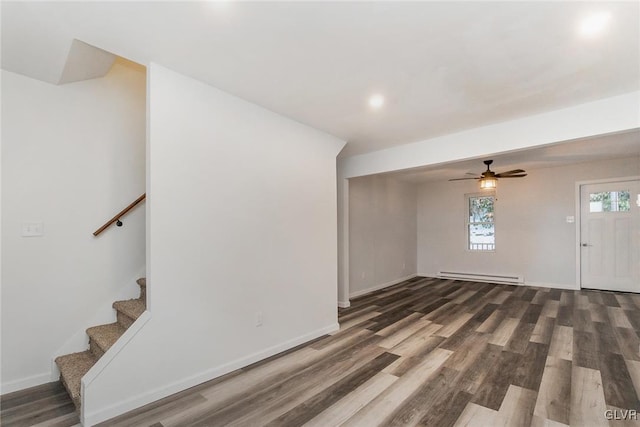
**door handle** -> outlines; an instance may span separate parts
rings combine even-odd
[[[582,243],[581,246],[584,247],[588,247],[593,245],[591,245],[586,243]]]

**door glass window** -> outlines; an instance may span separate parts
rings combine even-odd
[[[630,210],[630,190],[622,190],[620,191],[601,192],[595,193],[590,193],[590,204],[589,208],[591,213],[604,212],[622,212]]]

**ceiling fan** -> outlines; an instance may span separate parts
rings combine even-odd
[[[449,181],[453,181],[474,179],[479,180],[481,188],[485,189],[489,189],[496,188],[498,178],[520,178],[526,176],[525,170],[519,169],[512,170],[500,173],[497,174],[490,170],[490,166],[493,162],[493,160],[485,160],[484,163],[487,167],[486,171],[482,173],[480,177],[457,178],[453,179],[449,179]]]

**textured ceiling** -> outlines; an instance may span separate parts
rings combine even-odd
[[[60,81],[71,43],[75,39],[142,64],[155,62],[348,141],[342,156],[368,152],[620,94],[640,89],[639,2],[293,2],[2,2],[2,68],[53,83]],[[610,26],[602,37],[586,40],[577,35],[578,22],[588,13],[603,10],[611,14]],[[374,91],[383,94],[387,99],[383,108],[373,112],[365,102]]]

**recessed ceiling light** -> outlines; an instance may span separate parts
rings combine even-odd
[[[591,38],[596,36],[602,33],[606,28],[610,20],[611,16],[610,12],[598,12],[596,13],[592,13],[583,18],[579,26],[579,34],[586,38]]]
[[[378,94],[373,94],[369,99],[369,104],[372,108],[377,109],[383,106],[384,102],[384,98],[382,95]]]

